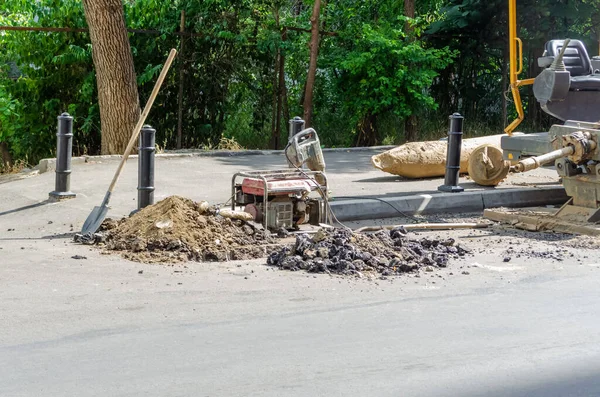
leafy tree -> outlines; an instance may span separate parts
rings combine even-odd
[[[346,0],[336,3],[336,12],[338,19],[335,24],[340,26],[339,39],[332,43],[329,52],[328,66],[334,70],[338,88],[344,99],[344,106],[358,128],[356,143],[363,145],[372,145],[378,142],[376,127],[377,117],[390,112],[400,118],[405,118],[415,113],[421,108],[436,108],[436,103],[427,91],[437,74],[451,62],[452,54],[445,49],[425,48],[422,42],[410,40],[410,34],[420,32],[420,26],[415,26],[415,31],[405,32],[405,25],[409,20],[403,16],[403,4],[393,1],[362,1]]]
[[[76,140],[74,149],[76,154],[94,151],[100,136],[97,102],[90,45],[87,33],[65,32],[52,33],[3,31],[0,35],[0,84],[4,92],[0,94],[5,103],[10,100],[18,116],[18,125],[15,121],[16,116],[2,123],[0,131],[0,142],[4,142],[13,157],[35,161],[52,154],[55,149],[57,116],[66,110],[76,118]],[[51,6],[47,3],[18,0],[5,0],[4,10],[0,12],[0,25],[69,27],[76,28],[85,27],[83,11],[79,0],[65,0]]]
[[[467,117],[467,133],[499,132],[515,113],[505,93],[508,89],[507,0],[415,0],[414,18],[405,18],[404,2],[393,0],[331,0],[322,3],[318,67],[315,72],[312,123],[326,146],[401,142],[406,119],[418,120],[417,140],[444,134],[448,114],[459,111]],[[218,145],[222,137],[234,138],[247,148],[263,148],[285,140],[284,127],[288,118],[303,114],[310,55],[308,46],[314,0],[213,0],[200,2],[188,0],[139,0],[122,2],[141,103],[146,102],[169,48],[184,46],[165,82],[148,122],[157,129],[159,146],[170,149],[177,146],[177,127],[181,119],[183,147],[194,148]],[[0,31],[0,147],[3,157],[26,158],[33,162],[54,152],[56,116],[67,110],[75,117],[74,154],[97,154],[101,150],[100,120],[96,79],[89,34],[84,32],[28,32]],[[584,40],[593,56],[599,41],[600,4],[595,0],[518,0],[520,35],[524,42],[525,69],[522,77],[534,77],[539,71],[535,62],[547,39],[571,37]],[[81,0],[44,1],[6,0],[0,14],[0,25],[87,28]],[[522,90],[529,130],[543,130],[553,121],[540,111],[530,91]],[[181,11],[185,12],[184,34],[179,34]]]

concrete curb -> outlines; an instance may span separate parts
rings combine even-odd
[[[212,151],[196,150],[181,150],[179,151],[168,151],[164,153],[155,154],[157,158],[175,158],[198,157],[230,157],[243,156],[266,155],[283,155],[283,150],[243,150],[239,151],[221,150]],[[397,146],[376,146],[372,147],[335,148],[327,148],[323,149],[323,153],[348,152],[379,151],[386,151],[394,148]],[[82,164],[90,162],[106,160],[120,160],[123,155],[100,155],[98,156],[81,156],[72,158],[72,164]],[[41,160],[36,168],[41,173],[53,171],[56,169],[56,158],[47,158]],[[130,158],[137,158],[137,155],[131,155]]]
[[[563,204],[569,199],[562,185],[553,187],[509,189],[483,190],[479,191],[469,191],[461,193],[437,193],[380,198],[369,198],[345,199],[341,197],[331,202],[332,211],[340,221],[348,221],[400,217],[404,214],[410,215],[442,213],[475,212],[480,212],[487,208],[506,207],[526,207]]]

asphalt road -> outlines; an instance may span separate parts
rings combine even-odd
[[[600,396],[600,257],[595,249],[565,248],[558,260],[522,257],[502,262],[508,244],[537,252],[555,251],[575,240],[545,241],[544,236],[506,237],[489,230],[475,233],[461,232],[453,235],[475,251],[475,255],[439,272],[386,280],[348,279],[271,270],[258,261],[250,262],[169,266],[136,264],[60,239],[14,240],[12,244],[1,243],[0,294],[2,325],[0,332],[0,395],[5,396],[512,396]],[[71,259],[76,253],[88,259]]]
[[[79,196],[74,201],[52,204],[43,201],[53,186],[52,173],[0,185],[0,396],[486,396],[600,396],[600,251],[571,238],[531,234],[514,237],[496,229],[473,232],[455,232],[451,236],[474,250],[474,255],[441,271],[386,280],[350,279],[271,270],[261,261],[213,264],[192,263],[174,266],[133,263],[70,241],[72,231],[77,231],[93,205],[98,205],[117,163],[74,166],[73,189]],[[160,160],[160,196],[177,193],[196,199],[226,200],[231,171],[251,165],[249,158],[201,160]],[[402,182],[366,168],[364,154],[330,157],[332,180],[337,194],[389,194],[393,192],[435,189],[439,181]],[[135,205],[135,168],[128,166],[110,215],[126,215]],[[561,252],[555,255],[524,255],[503,263],[509,245],[530,253]],[[261,160],[252,167],[277,167],[279,157],[258,156]]]

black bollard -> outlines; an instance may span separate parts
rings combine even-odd
[[[292,137],[300,132],[305,129],[305,121],[300,118],[300,117],[297,116],[295,117],[289,121],[289,134],[288,141],[290,141]]]
[[[286,146],[286,154],[288,149],[292,141],[292,137],[300,132],[305,129],[305,121],[299,117],[297,116],[290,120],[289,121],[289,129],[288,146]],[[295,166],[288,160],[288,167],[291,168],[295,168]]]
[[[438,187],[438,190],[445,192],[450,192],[455,193],[464,191],[464,188],[458,186],[459,175],[462,144],[463,126],[464,117],[457,113],[450,116],[450,123],[449,127],[447,148],[446,169],[444,185]]]
[[[138,169],[138,211],[147,206],[154,204],[154,176],[155,154],[155,136],[156,130],[148,125],[144,125],[140,131],[139,146]]]
[[[62,113],[58,118],[57,142],[55,190],[49,194],[51,200],[61,200],[75,198],[76,194],[70,191],[70,180],[71,168],[72,150],[73,128],[73,117],[66,113]]]

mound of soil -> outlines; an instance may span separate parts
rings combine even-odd
[[[260,258],[266,256],[271,250],[279,248],[273,238],[243,221],[226,218],[217,215],[216,210],[205,203],[197,203],[189,199],[177,196],[171,196],[128,217],[118,221],[108,219],[103,224],[101,230],[105,235],[105,243],[108,250],[120,251],[125,258],[141,262],[167,262],[193,260],[200,261],[222,261]]]
[[[382,276],[396,275],[416,271],[423,266],[446,267],[451,259],[465,256],[469,251],[460,246],[455,244],[454,239],[438,240],[427,239],[413,240],[407,238],[405,229],[400,227],[389,231],[381,231],[371,234],[357,234],[345,229],[322,229],[312,237],[307,235],[298,235],[294,246],[284,248],[271,254],[267,261],[268,265],[294,271],[303,270],[308,272],[360,276],[366,273],[376,273]]]

